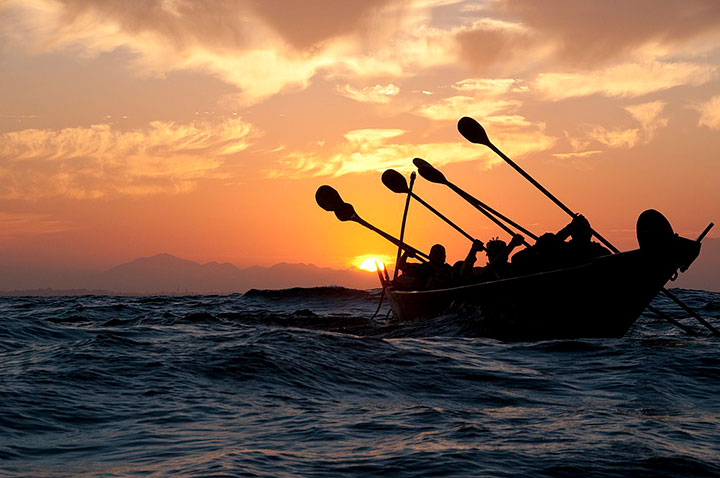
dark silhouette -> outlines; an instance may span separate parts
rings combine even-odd
[[[583,215],[577,215],[571,222],[556,233],[546,233],[539,237],[535,245],[517,253],[513,257],[512,263],[517,273],[522,274],[566,268],[585,263],[595,258],[612,254],[609,250],[595,242],[591,241],[592,230],[588,221]],[[569,237],[570,241],[566,242]]]
[[[574,267],[524,273],[504,280],[493,280],[440,290],[409,292],[389,289],[387,293],[395,317],[399,320],[421,320],[449,313],[478,318],[473,322],[477,335],[506,340],[534,340],[591,337],[623,337],[663,285],[674,275],[678,268],[688,266],[698,254],[700,246],[699,242],[683,238],[674,233],[666,240],[660,238],[663,248],[649,247],[648,242],[638,250],[601,256]],[[587,227],[579,218],[571,227],[546,236],[550,244],[571,248],[569,240],[574,240],[583,245]],[[491,256],[502,244],[487,247]],[[503,256],[499,255],[497,260],[503,263]],[[559,241],[564,236],[568,241]]]
[[[458,124],[459,131],[469,140],[489,147],[572,218],[572,222],[556,233],[547,233],[539,237],[449,182],[442,173],[420,158],[413,160],[421,176],[429,181],[447,186],[513,237],[509,245],[499,240],[490,241],[487,248],[488,262],[484,268],[474,268],[475,255],[484,245],[475,239],[467,259],[451,267],[445,263],[445,248],[436,243],[426,264],[408,264],[407,259],[421,254],[359,218],[351,205],[345,203],[327,186],[315,196],[320,206],[335,213],[338,219],[355,221],[376,232],[405,250],[397,265],[404,273],[392,287],[385,289],[395,317],[401,321],[434,317],[452,310],[480,314],[482,330],[478,334],[509,340],[588,337],[622,337],[645,308],[655,311],[649,303],[660,290],[715,335],[720,336],[720,332],[662,286],[677,275],[677,270],[685,271],[699,254],[701,240],[712,224],[694,241],[676,235],[663,215],[651,209],[639,215],[637,228],[640,249],[622,253],[594,230],[583,216],[576,214],[492,144],[481,125],[471,118],[462,118]],[[383,181],[392,191],[411,194],[406,185],[393,180],[393,172],[386,172]],[[481,283],[455,287],[466,278],[469,270]],[[507,261],[513,249],[521,243],[529,248],[514,255],[511,265]],[[532,248],[516,230],[535,240]],[[609,250],[591,240],[594,234]],[[472,238],[448,220],[450,225],[467,237]],[[578,320],[577,312],[583,310],[582,320]],[[681,326],[676,321],[666,318],[668,322]]]
[[[335,216],[341,221],[350,221],[355,222],[369,229],[404,250],[410,252],[415,256],[429,260],[429,256],[403,242],[374,226],[360,217],[356,212],[352,205],[343,201],[338,192],[333,188],[327,185],[322,185],[317,189],[315,197],[317,204],[323,209],[327,211],[334,212]]]
[[[389,169],[384,172],[382,176],[382,183],[392,191],[396,193],[405,194],[413,198],[465,237],[472,241],[476,240],[444,215],[438,211],[416,194],[412,190],[408,185],[404,177],[395,170]]]
[[[511,266],[508,262],[509,257],[513,250],[524,242],[524,237],[516,233],[509,244],[502,240],[495,238],[489,241],[485,247],[480,241],[474,242],[465,260],[462,264],[460,271],[460,279],[461,283],[470,284],[511,277],[513,275]],[[474,267],[476,260],[476,253],[485,249],[488,260],[487,264],[483,267]]]
[[[414,253],[408,251],[403,254],[396,267],[403,273],[394,283],[396,289],[401,290],[421,290],[445,288],[453,285],[453,269],[450,265],[446,263],[446,252],[444,247],[440,244],[436,244],[431,247],[429,258],[429,262],[421,263],[413,263],[407,262],[408,259],[414,257]]]
[[[444,174],[422,158],[414,158],[413,162],[418,169],[418,173],[425,179],[431,182],[446,185],[498,226],[512,236],[514,232],[506,223],[525,234],[534,239],[537,237],[534,234],[523,227],[481,201],[466,192],[445,178]]]

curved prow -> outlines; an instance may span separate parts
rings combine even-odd
[[[674,232],[672,227],[664,215],[653,209],[647,209],[638,218],[636,228],[638,243],[642,251],[657,257],[664,257],[667,262],[672,265],[673,269],[685,272],[698,256],[700,251],[701,245],[699,241],[691,240],[680,236]]]

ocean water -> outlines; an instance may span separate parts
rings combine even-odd
[[[687,336],[663,322],[644,314],[625,338],[509,343],[469,336],[466,318],[447,316],[419,325],[393,326],[383,319],[369,320],[377,305],[378,292],[323,288],[250,293],[245,295],[169,297],[21,297],[0,299],[0,476],[200,476],[334,477],[353,476],[449,477],[454,476],[720,476],[720,339]],[[707,317],[720,316],[720,293],[676,290],[677,294]],[[683,316],[671,303],[657,298],[655,306],[675,316]]]

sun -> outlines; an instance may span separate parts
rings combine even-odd
[[[378,270],[385,270],[385,257],[378,255],[364,255],[355,258],[352,263],[357,268],[365,271],[374,272]]]
[[[379,269],[379,270],[383,270],[384,266],[383,262],[376,258],[367,258],[360,264],[359,268],[366,271],[374,272]]]

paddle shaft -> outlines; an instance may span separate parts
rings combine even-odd
[[[696,240],[697,242],[701,242],[709,232],[714,226],[714,224],[712,221],[698,237]]]
[[[713,326],[699,315],[691,308],[685,304],[677,297],[667,289],[663,288],[662,291],[664,294],[699,322],[711,332],[715,337],[720,337],[720,332]]]
[[[429,210],[435,214],[444,221],[465,237],[471,241],[475,241],[475,238],[471,236],[445,216],[430,205],[421,198],[410,191],[410,195]]]
[[[508,157],[493,144],[488,141],[487,145],[499,156],[532,184],[544,194],[566,213],[573,218],[574,218],[578,215],[571,210],[556,197],[513,161]],[[596,231],[591,229],[592,234],[614,253],[618,253],[620,249],[618,249]]]
[[[365,227],[371,230],[402,249],[412,253],[421,259],[429,260],[429,256],[426,254],[400,241],[394,237],[379,229],[374,226],[361,218],[356,214],[350,219]]]
[[[411,197],[413,196],[412,191],[416,177],[416,173],[413,171],[411,174],[404,210],[401,226],[399,241],[403,243],[407,216]],[[393,280],[397,279],[399,273],[399,269],[397,266],[400,260],[402,248],[398,246],[398,250],[396,256],[395,268],[393,276]]]
[[[445,184],[487,217],[493,222],[506,232],[512,236],[516,233],[500,220],[501,219],[533,239],[536,240],[537,236],[513,221],[491,208],[463,190],[447,180]],[[523,240],[523,244],[529,247],[528,241]]]
[[[381,285],[383,288],[383,290],[386,286],[386,282],[382,272],[381,271],[379,267],[378,266],[376,270],[380,281]]]
[[[512,167],[535,186],[564,211],[573,218],[577,215],[560,201],[551,193],[491,143],[488,140],[488,146]],[[664,287],[661,291],[684,310],[697,320],[715,336],[720,336],[720,332],[708,322],[697,314],[697,313]],[[594,230],[591,229],[593,235],[598,239],[614,253],[618,253],[620,251],[603,237]]]
[[[696,331],[688,327],[659,310],[652,306],[648,305],[647,308],[650,311],[667,322],[681,329],[689,335],[693,336],[697,336],[698,334]]]

